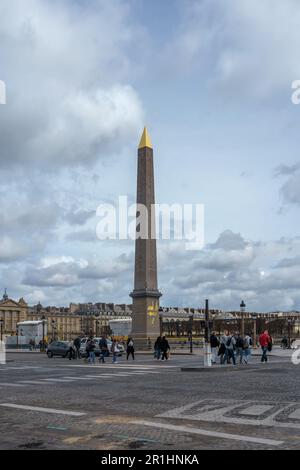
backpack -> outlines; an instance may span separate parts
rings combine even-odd
[[[134,345],[133,341],[131,340],[128,344],[129,347],[133,347]]]
[[[238,337],[236,340],[236,347],[241,348],[245,347],[244,346],[244,341],[246,341],[242,339],[244,338]]]
[[[245,338],[243,342],[243,349],[248,349],[251,344],[252,343],[251,338]]]
[[[226,347],[230,347],[231,346],[232,338],[233,337],[229,337],[226,341]]]

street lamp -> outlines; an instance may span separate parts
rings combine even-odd
[[[241,336],[244,337],[245,333],[245,315],[246,305],[244,301],[243,299],[240,305],[241,319]]]
[[[52,340],[53,342],[56,338],[56,322],[54,319],[51,322],[52,336]]]
[[[293,319],[292,318],[288,318],[288,349],[291,349],[291,327],[293,323]]]
[[[47,320],[46,321],[45,316],[43,316],[42,319],[42,345],[40,349],[41,352],[45,352],[45,323]]]
[[[256,348],[257,344],[257,314],[253,314],[251,315],[254,322],[253,329],[253,347]]]
[[[193,322],[194,318],[193,314],[189,316],[189,334],[190,348],[190,352],[192,355],[193,351]]]
[[[0,326],[1,334],[0,332],[1,336],[0,336],[1,338],[1,342],[3,339],[3,330],[4,320],[2,319],[0,319]]]

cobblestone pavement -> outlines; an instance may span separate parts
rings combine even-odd
[[[8,364],[0,367],[0,449],[167,449],[171,451],[185,449],[300,449],[300,366],[292,365],[289,358],[271,357],[269,364],[261,364],[258,357],[253,357],[251,365],[234,367],[203,369],[200,358],[196,356],[173,356],[169,362],[154,361],[150,355],[139,355],[134,363],[121,359],[117,365],[108,364],[91,366],[80,361],[71,361],[59,358],[49,359],[45,355],[8,354]],[[183,371],[197,366],[198,370]]]

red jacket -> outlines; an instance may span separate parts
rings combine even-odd
[[[269,335],[264,333],[262,334],[261,334],[259,338],[259,342],[262,347],[264,347],[268,346],[268,345],[271,341],[271,339]]]

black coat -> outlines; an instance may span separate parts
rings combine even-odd
[[[161,351],[165,352],[171,349],[170,348],[168,341],[165,339],[163,340],[161,340],[160,345],[160,347]]]
[[[210,340],[210,344],[212,348],[219,347],[220,342],[219,341],[216,335],[211,335]]]

